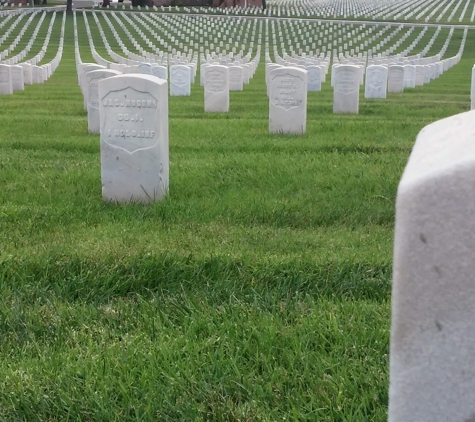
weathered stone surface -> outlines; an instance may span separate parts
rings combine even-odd
[[[452,421],[469,422],[475,419],[475,321],[473,315],[475,307],[475,229],[475,143],[474,110],[439,121],[424,128],[419,134],[398,188],[396,208],[390,361],[389,422],[441,422]]]

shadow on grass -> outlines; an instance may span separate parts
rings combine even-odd
[[[274,306],[277,302],[304,295],[316,298],[320,297],[345,300],[368,300],[383,302],[389,300],[392,273],[389,265],[373,266],[350,262],[317,266],[310,262],[300,262],[263,265],[252,267],[241,262],[231,261],[213,257],[206,260],[196,260],[191,256],[184,258],[167,253],[155,256],[124,258],[94,261],[67,256],[52,256],[41,262],[30,259],[7,259],[0,262],[1,273],[0,278],[2,291],[11,291],[25,302],[36,303],[49,300],[52,295],[64,301],[91,303],[105,303],[115,298],[135,294],[146,297],[157,294],[172,295],[179,294],[203,296],[209,303],[219,305],[233,296],[246,303],[257,303],[264,309]]]

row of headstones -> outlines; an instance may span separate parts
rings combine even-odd
[[[22,25],[22,28],[19,34],[17,35],[8,48],[0,52],[0,60],[2,60],[10,54],[17,46],[21,39],[33,20],[40,11],[29,10],[24,13],[19,14],[17,18],[12,22],[7,30],[0,39],[0,45],[9,38],[11,33],[15,30],[18,25]],[[39,25],[43,22],[46,12],[43,12],[40,20]],[[26,23],[22,22],[23,18],[29,16]],[[32,44],[36,40],[31,39]]]
[[[252,77],[257,67],[260,50],[258,49],[256,59],[252,60],[248,63],[248,56],[241,58],[245,63],[241,62],[240,54],[235,58],[232,53],[226,56],[222,54],[209,54],[206,60],[202,55],[202,63],[207,64],[206,62],[215,63],[217,60],[219,64],[230,66],[231,64],[236,65],[229,68],[230,78],[230,82],[229,86],[230,90],[242,90],[243,84],[248,83]],[[131,65],[127,66],[122,63],[117,64],[106,61],[99,57],[93,46],[88,23],[86,23],[86,27],[88,34],[93,55],[99,64],[105,65],[111,69],[120,71],[123,73],[130,73],[134,72],[139,73],[152,74],[163,79],[168,79],[166,66],[162,66],[154,63],[150,64],[151,71],[144,71],[147,67],[146,63]],[[171,95],[189,95],[190,87],[184,83],[184,78],[178,78],[179,75],[184,76],[182,70],[178,71],[180,68],[173,68],[178,72],[170,72],[177,77],[172,77],[170,81],[173,86],[171,89]],[[135,63],[143,61],[145,57],[129,54],[134,60],[129,59],[125,59],[120,56],[112,56],[119,61],[130,63]],[[193,73],[191,83],[193,83],[196,72],[196,60],[192,60],[191,64]],[[175,63],[175,57],[169,55],[170,64]],[[182,63],[183,56],[178,56],[176,62]],[[203,85],[203,78],[204,72],[200,72],[202,76],[201,83]],[[87,22],[87,16],[84,21]]]
[[[449,39],[450,39],[451,34],[449,34],[449,36],[446,43],[445,44],[443,50],[443,52],[446,47],[447,47]],[[141,60],[137,57],[133,57],[137,60]],[[434,36],[431,41],[432,41],[436,38]],[[454,31],[452,29],[451,33]],[[435,36],[437,34],[436,32]],[[91,37],[90,39],[92,39]],[[284,64],[283,62],[282,64]]]
[[[84,20],[89,41],[91,52],[95,60],[100,64],[109,67],[116,63],[123,67],[115,70],[120,70],[126,73],[123,69],[127,66],[136,66],[138,63],[147,62],[161,66],[167,67],[169,61],[170,65],[179,64],[184,64],[192,67],[194,74],[196,74],[197,62],[197,53],[193,54],[191,51],[186,55],[182,55],[179,53],[175,55],[171,54],[161,54],[160,56],[146,57],[141,56],[128,52],[128,58],[123,57],[114,52],[109,48],[109,55],[115,61],[113,62],[105,59],[98,54],[95,48],[86,13],[84,13]],[[100,22],[96,21],[97,26],[103,38],[106,38],[102,28]],[[74,19],[75,28],[77,28],[76,19]],[[94,19],[97,19],[97,15],[93,14]]]
[[[99,65],[83,63],[78,66],[78,83],[84,95],[84,103],[88,113],[88,129],[90,133],[99,133],[100,129],[99,102],[97,87],[100,80],[122,74],[118,71],[104,68]],[[229,96],[231,75],[230,68],[220,65],[208,64],[202,68],[204,85],[204,108],[205,112],[229,112]],[[185,74],[184,78],[188,81],[185,85],[178,85],[170,84],[170,95],[189,95],[189,79],[189,75]],[[175,66],[171,66],[171,75],[174,75]],[[143,72],[135,75],[139,75],[154,76]],[[161,78],[154,77],[166,84],[166,80]],[[146,71],[148,66],[144,66],[142,70]],[[186,85],[188,89],[187,93],[184,90]],[[151,66],[147,69],[151,71]],[[129,118],[128,115],[123,118]]]
[[[336,49],[340,52],[349,48],[351,49],[351,55],[362,52],[366,49],[373,43],[376,44],[367,51],[371,54],[377,52],[401,31],[404,27],[400,26],[394,27],[386,24],[378,33],[371,35],[377,27],[367,27],[363,33],[356,33],[354,29],[351,33],[355,38],[347,40],[347,35],[341,36],[341,30],[338,30],[338,36],[333,37],[332,32],[325,31],[325,37],[321,32],[318,41],[311,44],[311,49],[321,48],[331,50],[332,48]],[[410,27],[408,33],[392,46],[392,50],[396,49],[411,33]],[[286,37],[288,42],[290,41],[289,50],[293,51],[292,39],[296,37]],[[383,39],[376,43],[385,33],[391,29],[394,31],[388,35]],[[295,44],[301,55],[300,41]],[[284,36],[279,35],[281,40],[281,47],[283,47]],[[305,38],[302,42],[308,52]],[[361,43],[352,48],[354,44]],[[361,31],[364,27],[363,25],[360,29]]]
[[[0,46],[7,39],[8,39],[10,35],[26,16],[30,15],[30,17],[27,22],[28,26],[32,19],[38,12],[38,11],[29,10],[31,11],[27,11],[24,13],[20,13],[14,14],[18,17],[12,22],[11,23],[10,20],[14,15],[8,16],[1,24],[2,28],[5,24],[10,22],[10,26],[9,27],[5,33],[0,38]]]
[[[377,44],[374,48],[376,51],[382,47],[385,44],[400,31],[402,27],[399,27],[391,34],[387,37],[380,43]],[[406,50],[407,53],[410,52],[423,36],[427,30],[427,27],[423,31],[416,39]],[[389,49],[389,53],[390,53],[401,44],[410,33],[412,28],[411,27],[408,34],[401,39],[394,45]],[[436,38],[439,32],[436,32],[429,43],[424,50],[428,50]],[[365,41],[366,46],[370,42],[376,40],[377,36],[383,33],[384,28],[380,33],[370,39]],[[137,19],[139,19],[137,15],[132,15]],[[337,41],[336,38],[333,44],[336,45]],[[339,46],[340,50],[346,46]],[[337,42],[341,43],[341,37]],[[282,35],[280,32],[280,36],[282,40]],[[389,29],[388,25],[385,30]],[[219,44],[223,44],[222,40]],[[363,48],[363,44],[359,46]],[[316,46],[312,45],[312,49]],[[446,45],[447,45],[449,40],[447,40]],[[329,36],[331,38],[331,32]],[[353,52],[349,53],[353,55]],[[359,47],[356,48],[358,51]],[[305,43],[305,40],[302,41]],[[182,48],[183,46],[181,42]],[[144,35],[143,33],[140,34]],[[440,29],[437,30],[440,31]],[[308,31],[307,34],[308,37]],[[149,42],[149,40],[146,41]],[[318,43],[321,44],[321,42]],[[331,45],[328,46],[331,47]],[[300,29],[299,32],[300,34]],[[359,38],[362,36],[358,37]],[[308,50],[308,45],[307,48]]]
[[[49,62],[39,66],[28,61],[14,65],[0,64],[0,95],[10,95],[19,90],[24,90],[24,86],[39,83],[43,83],[52,76],[59,64],[62,56],[64,40],[64,34],[66,19],[66,14],[63,12],[63,17],[60,35],[60,40],[57,53],[53,59]]]
[[[202,24],[206,25],[206,21],[199,20],[188,16],[168,16],[142,15],[132,14],[131,17],[137,21],[151,34],[153,39],[148,38],[147,34],[143,32],[141,28],[132,21],[127,14],[121,13],[120,15],[112,14],[115,20],[122,19],[127,20],[140,36],[140,39],[145,41],[148,46],[157,53],[161,51],[154,45],[157,41],[163,47],[171,51],[173,47],[158,34],[154,31],[153,27],[160,27],[164,31],[169,30],[168,40],[179,49],[186,51],[187,48],[199,49],[198,39],[192,40],[199,34],[200,38],[199,42],[206,47],[208,42],[206,39],[207,31],[202,28]],[[222,39],[215,35],[221,32],[219,26],[214,22],[209,26],[214,38],[208,46],[213,50],[215,48],[214,44],[219,45],[221,49],[225,44]],[[142,54],[146,53],[140,44],[129,31],[127,35],[135,46]],[[228,36],[235,22],[233,20],[226,20],[227,27],[224,31]],[[107,20],[106,12],[100,12],[114,33],[115,31],[113,24]],[[254,34],[251,34],[251,42],[255,42]],[[231,34],[238,32],[237,39],[240,38],[239,32],[235,31]],[[243,21],[235,21],[242,24]],[[229,44],[234,40],[230,39]],[[258,25],[262,26],[261,21]],[[216,23],[221,21],[217,19]]]
[[[363,53],[359,51],[361,46],[362,51],[368,46],[370,42],[374,41],[377,37],[372,37],[364,41],[360,46],[353,49],[345,51],[344,55],[349,58],[356,54],[360,57],[364,55],[372,57],[372,55],[383,47],[392,37],[393,33],[382,41],[378,43],[373,47]],[[385,51],[378,53],[378,57],[383,57],[390,56],[412,32],[412,27],[403,37]],[[427,26],[406,49],[397,55],[400,57],[408,55],[417,45],[427,30]],[[424,56],[430,49],[440,33],[440,28],[438,28],[428,43],[419,54],[420,56]],[[448,47],[452,37],[454,30],[452,27],[444,43],[439,55],[443,56]],[[334,49],[333,52],[334,55],[343,55],[343,50],[348,48],[348,44],[339,45],[338,50]],[[274,45],[274,56],[278,56],[278,50],[276,45]],[[290,48],[292,57],[297,56],[292,46]],[[283,55],[286,55],[284,46],[281,42],[281,47],[283,51]],[[333,46],[335,47],[342,41],[339,38],[338,43],[335,41]],[[298,56],[303,56],[304,54],[300,48]],[[326,46],[322,46],[322,51],[327,53]],[[328,46],[328,52],[332,47],[331,42]],[[266,54],[268,51],[267,44],[266,46]],[[316,52],[318,56],[319,49]],[[375,36],[381,35],[381,31],[380,33]],[[300,47],[298,43],[296,47]],[[312,49],[314,46],[312,43]]]
[[[268,4],[269,8],[273,7],[278,9],[278,16],[293,16],[297,15],[320,16],[323,18],[366,18],[387,20],[391,18],[396,19],[403,18],[406,20],[412,18],[418,20],[430,10],[439,9],[440,2],[429,0],[420,0],[407,2],[399,2],[387,3],[376,2],[370,3],[362,1],[336,2],[326,2],[322,4],[312,1],[304,1],[297,3],[288,0],[280,1],[275,1],[271,0]],[[441,20],[454,4],[456,0],[447,0],[441,3],[448,3],[447,5],[437,17],[437,21]],[[446,18],[452,19],[459,7],[453,7],[451,12]],[[465,0],[466,6],[462,12],[459,20],[462,20],[470,0]],[[457,0],[460,4],[464,0]]]
[[[399,27],[391,34],[387,37],[381,42],[377,44],[374,48],[376,51],[382,47],[385,44],[400,31],[401,27]],[[412,27],[398,42],[387,50],[384,54],[389,54],[393,51],[405,40],[412,30]],[[427,30],[427,28],[424,28],[423,32],[417,37],[415,41],[411,43],[411,45],[401,54],[406,54],[410,52],[420,40]],[[423,51],[423,55],[427,51],[428,51],[440,31],[440,27],[432,37],[430,41]],[[384,29],[380,33],[375,36],[371,37],[370,40],[366,40],[364,44],[376,40],[377,36],[383,33]],[[453,30],[452,30],[444,45],[443,50],[446,49],[449,43]],[[131,57],[137,61],[138,60],[133,54],[129,52],[125,49],[124,51]],[[354,55],[354,51],[346,52],[346,54],[350,55]],[[344,45],[339,47],[340,51],[346,46]],[[146,39],[149,44],[152,44],[150,40]],[[337,42],[342,42],[340,37]],[[113,58],[117,61],[117,56]],[[357,38],[361,39],[361,35]],[[333,44],[335,44],[337,41],[335,40]],[[355,49],[357,50],[360,48],[358,47]],[[219,43],[222,44],[222,41]],[[363,44],[360,45],[363,46]]]
[[[189,7],[167,6],[161,6],[159,7],[155,6],[150,7],[146,5],[145,7],[129,5],[128,8],[125,4],[121,4],[120,9],[124,10],[135,10],[139,11],[143,10],[148,11],[150,10],[171,13],[176,12],[192,14],[223,14],[230,15],[228,14],[249,15],[260,15],[264,13],[269,16],[272,16],[272,7],[270,7],[266,10],[264,10],[260,7],[248,6],[240,6],[221,8],[211,8],[207,6],[203,7]],[[119,5],[116,3],[112,4],[112,9],[118,9]],[[94,4],[93,8],[99,7],[99,4]],[[107,6],[107,8],[111,8],[111,6]]]
[[[310,72],[303,68],[293,67],[284,67],[273,64],[266,64],[266,72],[267,90],[269,98],[269,129],[271,133],[279,133],[300,134],[305,132],[306,124],[307,92],[321,89],[321,83],[325,81],[325,66],[312,66]],[[397,93],[401,92],[406,88],[421,85],[427,80],[437,77],[460,61],[461,55],[450,58],[433,65],[422,66],[406,65],[392,65],[388,67],[379,65],[371,65],[366,70],[365,98],[386,98],[386,91]],[[364,66],[349,64],[333,65],[331,75],[333,90],[333,113],[357,114],[359,110],[360,85],[364,83]],[[426,77],[425,69],[429,69],[428,79]]]
[[[127,51],[126,52],[127,54],[135,60],[137,61],[140,60],[131,53]],[[112,57],[116,60],[120,60],[119,57],[115,56],[115,53],[111,54],[115,57]],[[95,15],[94,13],[94,17],[97,19]],[[93,54],[95,54],[94,51]]]
[[[454,30],[452,28],[449,33],[448,37],[441,50],[437,55],[431,57],[421,58],[429,50],[425,48],[422,53],[412,57],[406,57],[402,54],[398,54],[394,56],[384,55],[378,54],[378,57],[367,56],[359,53],[357,57],[353,57],[347,54],[345,58],[341,52],[337,57],[336,51],[333,52],[335,65],[342,64],[356,64],[364,67],[366,64],[366,59],[368,59],[368,65],[374,64],[377,65],[389,65],[393,64],[406,65],[426,65],[424,81],[416,82],[417,86],[427,83],[436,77],[440,76],[441,72],[437,70],[437,66],[441,67],[443,65],[445,71],[449,67],[452,60],[449,59],[442,64],[440,58],[444,55]],[[312,57],[307,57],[304,53],[301,57],[294,54],[291,57],[285,54],[283,58],[279,56],[277,52],[274,52],[277,63],[284,66],[308,66],[312,61]],[[466,40],[468,30],[465,28],[459,52],[460,56],[462,54]],[[270,55],[266,52],[266,62],[270,62]],[[406,87],[413,87],[413,83],[409,83]],[[410,75],[405,78],[410,79]]]
[[[43,12],[41,17],[30,39],[24,49],[18,53],[14,56],[7,58],[10,53],[14,51],[14,50],[18,44],[19,39],[17,38],[13,44],[7,50],[3,51],[0,55],[0,59],[4,61],[7,64],[14,65],[25,59],[33,46],[35,42],[40,28],[46,16],[46,12]],[[47,32],[40,52],[29,60],[30,64],[35,64],[43,60],[45,54],[49,43],[53,27],[54,22],[56,18],[57,13],[53,12]]]

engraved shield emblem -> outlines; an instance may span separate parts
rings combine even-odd
[[[293,75],[289,73],[282,75],[277,75],[272,79],[271,84],[272,84],[271,99],[273,105],[288,110],[292,108],[301,106],[304,102],[303,91],[307,89],[304,86],[304,80],[298,76]]]
[[[178,69],[173,69],[173,75],[172,84],[178,87],[183,87],[187,85],[189,80],[189,76],[187,71],[183,68],[176,68]]]
[[[357,69],[342,69],[338,72],[335,84],[335,91],[342,94],[347,95],[356,92],[359,88],[359,75]]]
[[[224,91],[225,81],[224,83],[225,76],[224,72],[220,70],[213,70],[206,73],[206,90],[211,93],[216,94]]]
[[[138,91],[130,87],[114,91],[110,91],[107,95],[100,99],[104,114],[104,118],[101,127],[101,135],[105,142],[110,146],[122,149],[132,154],[137,151],[147,149],[156,145],[158,141],[158,129],[156,124],[158,101],[150,93]]]

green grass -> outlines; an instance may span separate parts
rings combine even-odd
[[[298,137],[268,134],[268,107],[265,92],[263,59],[253,81],[241,92],[232,92],[229,114],[204,114],[203,88],[194,83],[191,97],[170,97],[170,195],[152,206],[106,204],[101,199],[99,136],[87,134],[87,121],[75,71],[72,17],[68,16],[62,62],[50,81],[1,98],[0,142],[0,421],[121,421],[125,420],[202,421],[385,421],[387,417],[388,355],[394,207],[397,186],[417,133],[432,121],[468,110],[472,54],[466,54],[460,64],[429,85],[390,96],[385,100],[360,100],[360,115],[332,115],[332,90],[327,81],[322,92],[308,95],[307,134]],[[77,15],[82,60],[91,60],[82,14]],[[58,14],[47,54],[51,59],[57,50],[61,18]],[[106,58],[106,53],[92,17],[88,17],[95,46]],[[458,51],[462,31],[456,29],[447,54]],[[51,14],[47,15],[37,43],[41,47]],[[474,51],[475,37],[470,31],[465,51]],[[438,52],[446,37],[443,31],[433,46]],[[120,54],[119,46],[110,39],[112,49]],[[111,31],[100,17],[105,33]]]

